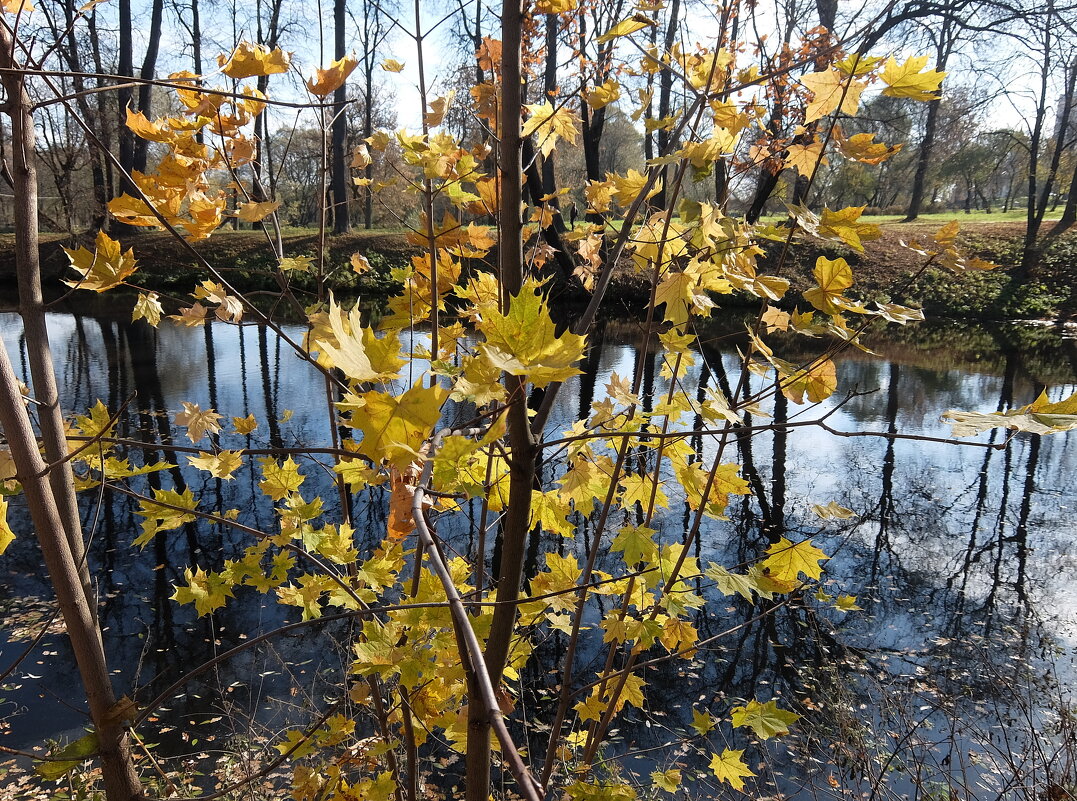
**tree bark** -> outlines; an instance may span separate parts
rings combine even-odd
[[[30,101],[21,77],[15,72],[5,72],[3,80],[8,99],[8,111],[11,122],[11,172],[14,199],[15,257],[20,306],[34,395],[38,405],[39,424],[46,456],[50,463],[59,463],[68,453],[64,424],[47,327],[41,285],[38,212],[38,187],[34,156],[34,130],[30,110]],[[84,597],[92,611],[96,608],[85,552],[70,463],[64,462],[49,473],[49,480],[69,550],[74,556]],[[12,40],[6,29],[0,29],[0,64],[7,69],[17,69]]]
[[[347,117],[345,113],[346,95],[346,82],[334,91],[333,119],[331,130],[332,137],[331,160],[331,186],[333,233],[338,234],[347,233],[350,229],[348,178],[348,170],[345,157],[347,134]],[[346,0],[334,0],[334,23],[335,59],[342,59],[346,54],[345,26],[346,22]]]
[[[527,383],[525,378],[506,375],[505,380],[509,401],[507,416],[508,436],[511,448],[509,499],[501,530],[502,548],[496,592],[496,603],[483,659],[494,688],[498,690],[507,661],[516,619],[526,541],[528,537],[532,487],[535,473],[536,445],[531,433],[527,410]],[[499,244],[499,270],[505,301],[520,292],[523,282],[523,243],[521,211],[523,182],[521,129],[522,117],[521,32],[523,17],[521,0],[502,0],[502,97],[498,165],[501,187],[499,206],[500,235]],[[466,801],[488,801],[490,792],[490,722],[477,703],[470,703],[469,711],[466,762]]]

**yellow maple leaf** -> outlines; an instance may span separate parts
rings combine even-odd
[[[611,79],[606,81],[602,84],[589,90],[585,94],[586,101],[591,108],[596,110],[602,108],[619,99],[621,95],[621,87],[619,83]]]
[[[7,520],[7,514],[8,504],[6,499],[0,498],[0,554],[3,554],[6,549],[15,538],[15,536]]]
[[[160,303],[158,294],[155,292],[144,293],[140,292],[132,312],[132,322],[137,321],[139,319],[145,319],[152,327],[157,327],[160,321],[163,309]]]
[[[212,409],[202,410],[199,405],[187,402],[182,402],[184,411],[175,415],[175,424],[186,427],[188,436],[191,442],[198,443],[207,433],[214,434],[221,432],[219,422],[221,416]]]
[[[327,96],[344,84],[347,78],[358,65],[358,60],[353,56],[349,55],[333,62],[328,68],[316,68],[315,77],[307,80],[305,84],[311,93],[320,97]]]
[[[290,65],[290,55],[279,48],[270,50],[266,45],[248,42],[241,42],[229,57],[222,55],[218,57],[218,63],[225,75],[238,80],[249,77],[262,76],[287,72]]]
[[[535,9],[538,13],[547,14],[553,14],[564,13],[576,9],[578,5],[577,0],[536,0]]]
[[[563,138],[571,144],[576,143],[579,132],[576,126],[578,118],[575,112],[563,104],[557,109],[547,100],[544,104],[533,104],[525,106],[529,113],[529,117],[523,125],[522,136],[529,136],[537,132],[539,136],[539,147],[544,156],[548,156],[554,149],[559,138]]]
[[[388,332],[380,339],[371,327],[362,327],[361,313],[357,305],[346,316],[331,295],[328,321],[333,337],[315,340],[314,347],[325,355],[333,366],[341,370],[350,379],[357,382],[372,381],[389,381],[397,377],[404,360],[401,356],[401,347],[397,332]]]
[[[386,58],[380,65],[383,71],[394,73],[398,73],[402,72],[404,68],[404,64],[392,58]]]
[[[792,712],[780,709],[775,701],[769,701],[762,704],[753,699],[749,701],[747,705],[734,707],[731,711],[731,722],[734,727],[749,727],[759,737],[764,740],[789,733],[789,726],[797,721],[801,716]]]
[[[535,386],[542,387],[556,381],[562,381],[581,372],[574,365],[582,358],[585,337],[566,332],[558,337],[545,300],[539,294],[537,283],[529,280],[518,294],[510,298],[508,311],[504,314],[491,309],[478,325],[486,340],[480,347],[485,358],[497,368],[513,375],[526,376]]]
[[[718,779],[731,785],[735,790],[742,790],[744,786],[744,777],[751,777],[756,775],[747,767],[742,758],[745,751],[726,749],[720,754],[713,754],[708,767]]]
[[[846,139],[842,136],[840,128],[835,128],[834,136],[841,154],[847,158],[864,163],[874,165],[879,164],[902,150],[903,144],[890,145],[874,141],[875,133],[864,133],[856,134]]]
[[[405,469],[418,455],[423,442],[430,436],[441,415],[441,407],[449,392],[440,386],[426,387],[415,385],[398,397],[379,391],[364,392],[359,397],[363,404],[353,412],[349,424],[364,433],[357,450],[378,462],[386,460],[400,469]]]
[[[901,98],[908,98],[924,102],[929,102],[938,99],[942,80],[947,76],[945,72],[934,70],[923,70],[929,60],[927,56],[909,58],[904,64],[899,64],[892,56],[888,59],[880,75],[881,80],[888,86],[883,91],[883,95]]]
[[[149,121],[141,111],[133,111],[129,106],[126,110],[126,118],[125,125],[138,136],[149,141],[164,143],[172,142],[176,135],[170,126],[159,121]]]
[[[297,464],[289,455],[282,464],[269,457],[263,457],[260,461],[263,476],[263,480],[259,482],[260,489],[274,501],[280,501],[297,490],[305,480],[305,476],[299,473]]]
[[[120,243],[101,231],[97,234],[95,251],[91,252],[84,247],[73,250],[64,248],[72,266],[82,277],[77,280],[63,282],[71,287],[103,292],[121,284],[128,277],[136,271],[137,265],[131,249],[121,253]]]
[[[822,568],[819,562],[830,558],[820,549],[815,547],[810,539],[795,544],[781,536],[778,542],[771,545],[766,552],[768,556],[761,564],[768,576],[780,582],[792,583],[797,581],[802,573],[809,578],[818,580],[822,574]]]
[[[859,106],[860,97],[867,83],[843,75],[832,68],[822,71],[801,76],[801,82],[812,92],[813,96],[805,111],[805,122],[810,123],[836,110],[854,116]]]
[[[614,39],[632,34],[646,27],[655,25],[654,21],[642,14],[636,14],[631,17],[620,22],[611,27],[607,32],[599,36],[597,40],[599,44],[604,44]]]
[[[786,166],[797,170],[800,175],[811,178],[818,165],[825,165],[829,162],[823,154],[824,142],[817,141],[807,145],[793,144],[788,147],[785,162]]]
[[[281,204],[280,201],[266,201],[262,202],[247,202],[240,205],[237,215],[236,215],[239,220],[253,223],[258,222],[267,217],[279,208]]]
[[[36,9],[29,0],[3,0],[2,5],[5,12],[12,14],[23,14],[31,12]]]
[[[258,427],[258,423],[253,413],[244,418],[238,417],[232,417],[233,428],[237,434],[244,435],[252,433]]]
[[[231,480],[235,471],[242,465],[242,450],[223,450],[215,453],[199,452],[197,457],[188,457],[189,463],[198,469],[209,472],[213,477],[226,480]]]
[[[840,313],[844,308],[844,290],[849,288],[854,284],[852,271],[845,258],[830,259],[819,255],[813,273],[818,286],[805,291],[803,295],[816,309],[832,315]]]

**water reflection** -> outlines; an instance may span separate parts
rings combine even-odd
[[[1050,642],[1073,646],[1075,553],[1070,522],[1077,493],[1072,481],[1074,437],[1019,436],[1005,451],[887,438],[837,438],[810,427],[734,437],[731,445],[754,494],[731,504],[729,522],[708,524],[695,546],[698,559],[730,566],[750,560],[783,535],[812,536],[832,557],[826,570],[835,590],[857,596],[863,611],[846,614],[809,605],[749,604],[741,598],[718,598],[694,621],[702,639],[741,626],[690,660],[666,660],[647,670],[651,722],[631,711],[620,725],[621,749],[648,749],[673,737],[653,720],[681,729],[692,719],[688,701],[723,716],[731,698],[757,695],[761,686],[790,699],[814,698],[816,737],[824,741],[840,719],[841,704],[873,699],[882,720],[878,682],[892,685],[929,674],[938,686],[978,673],[985,647],[1023,660]],[[318,375],[261,325],[147,328],[110,315],[57,314],[50,317],[65,409],[85,409],[101,398],[112,411],[131,399],[117,436],[146,443],[129,453],[133,463],[157,462],[185,435],[171,423],[183,400],[263,421],[244,447],[328,444],[332,435]],[[91,555],[118,692],[150,697],[186,668],[286,619],[286,612],[253,591],[237,590],[237,599],[212,617],[198,620],[168,599],[187,566],[218,568],[246,545],[232,529],[200,521],[157,537],[141,552],[130,545],[140,529],[135,499],[112,492],[101,505],[91,495],[82,497],[84,526],[93,532]],[[877,356],[853,353],[839,363],[839,385],[861,392],[839,405],[828,422],[839,430],[946,436],[940,415],[949,408],[1006,409],[1030,402],[1045,384],[1054,399],[1072,390],[1077,353],[1074,341],[1042,329],[921,326],[870,339]],[[280,657],[293,657],[305,674],[331,683],[346,670],[315,630],[225,664],[183,690],[162,719],[173,724],[215,717],[221,736],[237,734],[252,716],[272,725],[287,717],[289,679],[279,675]],[[590,411],[613,372],[626,376],[643,369],[642,405],[651,411],[669,389],[654,345],[643,354],[635,327],[608,320],[592,336],[580,376],[564,387],[548,424],[553,437]],[[1,742],[19,749],[84,725],[85,717],[66,695],[77,679],[62,638],[49,637],[6,697],[0,717],[22,708]],[[180,467],[135,479],[135,490],[190,488],[216,510],[237,509],[241,520],[261,530],[275,525],[270,505],[255,502],[258,472],[245,469],[226,482]],[[702,402],[710,387],[746,395],[760,386],[758,377],[742,374],[736,352],[738,324],[735,320],[703,332],[704,346],[681,383]],[[0,564],[6,610],[20,598],[50,598],[35,547],[24,526]],[[539,711],[561,680],[555,671],[566,643],[557,633],[540,645],[526,677],[531,706]],[[384,530],[385,499],[380,490],[352,511],[361,546],[370,548]],[[664,543],[683,541],[691,519],[682,499],[670,490],[670,511],[654,522]],[[584,557],[593,533],[591,521],[582,520],[575,540],[528,544],[528,569],[533,573],[545,546]],[[820,771],[795,748],[769,756],[768,769],[804,778]],[[478,508],[442,532],[458,550],[475,553]],[[832,499],[857,512],[854,520],[825,526],[808,508]],[[605,648],[592,641],[578,657],[580,676],[592,675],[605,661]],[[0,322],[4,344],[26,364],[17,319],[5,315]],[[798,420],[799,408],[779,396],[763,410],[777,424]],[[982,675],[964,683],[970,704],[995,691]],[[332,484],[322,470],[307,469],[307,486],[331,498]],[[691,443],[700,459],[710,459],[716,444],[697,437]],[[20,650],[19,644],[0,640],[3,661]],[[847,781],[838,756],[819,753]],[[605,613],[601,596],[590,614],[595,622]],[[645,471],[650,454],[641,454],[632,469]],[[485,559],[496,561],[496,543],[487,543]],[[219,697],[224,707],[209,707],[206,699]]]

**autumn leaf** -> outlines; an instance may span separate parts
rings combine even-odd
[[[15,538],[14,532],[11,529],[7,519],[8,503],[6,499],[0,497],[0,554],[3,554],[6,549]]]
[[[258,427],[258,423],[252,412],[246,417],[232,417],[232,423],[236,434],[243,435],[247,435],[253,432]]]
[[[701,712],[693,707],[692,712],[692,721],[690,725],[692,729],[696,731],[699,736],[704,737],[711,731],[717,727],[717,722],[709,712]]]
[[[764,740],[789,733],[789,727],[800,718],[799,714],[780,709],[775,701],[769,701],[762,704],[755,700],[750,700],[746,706],[733,707],[731,714],[732,726],[737,727],[748,727],[759,737]]]
[[[151,292],[147,293],[139,292],[135,305],[132,311],[132,322],[142,319],[146,320],[152,327],[158,327],[163,311],[157,292]]]
[[[578,5],[578,0],[536,0],[535,7],[536,12],[544,14],[555,14],[564,13],[576,9]]]
[[[212,409],[202,410],[199,405],[187,402],[181,402],[185,410],[175,416],[175,424],[186,427],[188,436],[191,442],[198,443],[207,433],[214,434],[221,432],[219,422],[221,416]]]
[[[215,478],[227,480],[232,479],[232,475],[242,464],[242,450],[223,450],[215,453],[199,452],[198,457],[188,457],[188,461],[192,466],[210,473]]]
[[[770,577],[784,583],[796,583],[801,573],[809,578],[817,580],[821,577],[822,569],[819,562],[828,558],[824,552],[812,545],[811,539],[794,544],[782,536],[778,542],[771,545],[766,552],[768,556],[761,564]]]
[[[567,332],[558,336],[547,306],[534,282],[527,282],[518,295],[510,298],[508,311],[504,314],[492,309],[477,326],[486,338],[480,349],[486,359],[497,368],[513,375],[526,376],[535,386],[542,387],[556,381],[562,381],[581,372],[575,365],[582,357],[586,338]]]
[[[619,99],[621,95],[621,85],[615,81],[611,79],[606,81],[602,84],[589,90],[585,94],[586,101],[591,108],[596,110],[602,108]]]
[[[236,216],[241,221],[253,223],[259,222],[277,210],[281,205],[280,201],[266,201],[262,202],[247,202],[240,205]]]
[[[556,108],[547,100],[544,104],[525,105],[530,115],[523,125],[522,136],[529,136],[537,132],[539,133],[539,147],[544,156],[548,156],[554,149],[558,140],[563,138],[570,144],[575,144],[579,133],[577,127],[578,116],[566,104]]]
[[[382,70],[392,73],[398,73],[402,72],[404,68],[404,64],[392,58],[386,58],[380,65]]]
[[[651,776],[653,784],[660,789],[669,793],[676,793],[680,787],[682,780],[682,774],[680,770],[675,768],[662,771],[652,771]]]
[[[911,57],[903,64],[899,64],[893,57],[889,57],[879,77],[887,86],[883,91],[883,95],[900,98],[908,98],[919,101],[926,102],[938,100],[941,83],[947,73],[935,70],[924,70],[928,61],[928,56]]]
[[[756,776],[743,761],[744,750],[736,750],[726,749],[720,754],[713,754],[709,764],[709,768],[719,781],[728,782],[735,790],[744,790],[744,777]]]
[[[808,178],[812,177],[818,165],[825,165],[829,162],[823,154],[824,142],[817,141],[808,145],[794,144],[787,148],[785,162],[786,166],[796,169],[799,174]]]
[[[449,392],[440,386],[426,387],[414,385],[399,397],[377,391],[366,392],[359,396],[364,404],[353,412],[349,425],[363,431],[363,437],[358,446],[358,451],[379,462],[386,460],[400,469],[406,468],[418,455],[423,442],[430,437],[441,415],[441,407]]]
[[[839,314],[844,308],[844,291],[853,285],[852,271],[845,258],[829,259],[823,256],[818,256],[814,270],[814,275],[817,285],[805,291],[803,295],[814,307],[828,314]]]
[[[95,251],[91,252],[84,247],[74,250],[63,248],[69,259],[73,269],[80,274],[81,278],[73,281],[64,281],[68,286],[100,292],[104,292],[117,286],[136,271],[137,265],[131,249],[121,253],[120,243],[101,231],[97,234]]]
[[[629,35],[650,26],[655,25],[654,21],[642,14],[636,14],[631,17],[620,22],[613,26],[605,33],[599,36],[597,40],[599,44],[604,44],[616,38]]]
[[[353,56],[349,55],[333,62],[328,68],[316,68],[315,77],[307,80],[305,84],[311,93],[320,97],[325,97],[344,84],[347,78],[358,65],[358,60]]]
[[[805,75],[799,80],[814,94],[805,111],[805,123],[811,123],[837,110],[854,116],[858,108],[861,94],[866,86],[864,82],[845,76],[832,68],[822,71]]]
[[[232,583],[220,574],[204,571],[200,568],[191,569],[187,568],[185,572],[186,587],[177,587],[171,599],[181,604],[193,603],[199,617],[208,614],[225,605],[228,598],[234,597]]]
[[[290,66],[290,55],[278,48],[271,50],[265,45],[248,42],[241,42],[232,53],[231,57],[219,56],[218,63],[225,75],[238,80],[250,77],[265,76],[287,72]]]
[[[29,0],[3,0],[2,5],[4,11],[12,15],[22,14],[26,14],[35,10],[35,8]]]
[[[314,341],[314,347],[328,357],[332,366],[338,368],[350,379],[357,382],[376,381],[390,381],[398,375],[399,370],[405,362],[401,355],[401,346],[397,332],[386,332],[380,339],[373,329],[362,325],[360,308],[356,305],[346,316],[331,295],[328,319],[334,340],[321,339]]]
[[[265,457],[259,460],[262,470],[263,480],[259,482],[259,488],[274,501],[280,501],[292,493],[297,491],[305,480],[305,476],[299,473],[298,466],[289,455],[283,462],[279,462],[269,457]]]
[[[838,148],[842,155],[849,159],[872,165],[877,165],[898,153],[902,148],[903,144],[890,145],[874,141],[875,133],[864,133],[856,134],[848,138],[842,137],[840,129],[835,128],[834,135]]]
[[[817,516],[824,520],[838,520],[851,519],[855,517],[855,513],[848,509],[839,505],[837,502],[833,500],[824,505],[817,504],[813,504],[809,507]]]

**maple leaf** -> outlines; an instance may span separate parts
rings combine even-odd
[[[181,604],[193,603],[199,617],[208,614],[225,605],[228,598],[234,597],[232,583],[220,574],[204,571],[200,568],[191,569],[187,568],[185,572],[186,587],[176,587],[171,599]]]
[[[858,606],[856,596],[842,594],[837,597],[834,602],[835,608],[843,612],[862,611],[862,607]]]
[[[839,505],[837,502],[832,500],[825,505],[813,504],[809,508],[819,517],[824,520],[851,519],[855,517],[855,513],[848,509]]]
[[[418,456],[421,445],[431,434],[441,415],[441,407],[449,392],[440,386],[426,387],[415,385],[399,396],[377,391],[366,392],[359,395],[364,404],[353,413],[349,425],[362,431],[364,436],[358,445],[358,451],[368,456],[376,462],[386,460],[400,469],[404,469]]]
[[[820,579],[823,570],[819,562],[828,558],[824,552],[812,545],[811,539],[794,544],[782,536],[778,542],[771,545],[766,552],[769,556],[761,563],[768,575],[780,582],[792,583],[797,581],[801,573],[812,579]]]
[[[362,326],[360,310],[357,305],[345,316],[331,295],[328,319],[334,340],[317,339],[313,346],[327,356],[332,365],[341,370],[350,379],[357,382],[374,381],[389,381],[396,377],[405,360],[401,356],[401,347],[398,335],[394,332],[389,332],[379,339],[372,328]]]
[[[631,567],[643,560],[653,561],[657,554],[657,547],[652,539],[656,531],[645,526],[638,526],[629,525],[620,529],[610,546],[612,550],[623,552],[625,563]]]
[[[7,519],[8,503],[5,498],[0,498],[0,554],[3,554],[6,549],[15,538],[14,532],[11,529]]]
[[[559,138],[563,138],[571,144],[575,144],[579,133],[577,127],[578,115],[564,104],[557,109],[547,100],[544,104],[533,104],[525,106],[530,115],[523,125],[522,136],[529,136],[539,131],[539,147],[544,156],[548,156],[554,149]]]
[[[280,201],[266,201],[264,202],[247,202],[240,205],[237,215],[237,218],[242,221],[254,223],[259,222],[277,210],[281,205]]]
[[[248,435],[258,427],[258,423],[252,412],[246,418],[237,417],[233,417],[232,421],[235,433],[242,435]]]
[[[1051,434],[1077,429],[1077,392],[1064,400],[1054,403],[1049,403],[1045,391],[1031,404],[1010,411],[991,413],[981,413],[950,410],[942,415],[942,420],[950,424],[955,437],[972,436],[994,428],[1003,428],[1037,434]]]
[[[335,61],[327,68],[316,68],[315,77],[307,80],[305,84],[311,93],[320,97],[327,96],[344,84],[347,78],[358,65],[358,60],[353,56],[349,55]]]
[[[654,771],[650,774],[653,784],[660,789],[669,793],[676,793],[681,785],[682,779],[682,774],[680,769],[669,769],[664,771]]]
[[[764,740],[789,733],[789,726],[797,721],[801,716],[795,713],[780,709],[775,701],[769,701],[762,704],[755,700],[750,700],[746,706],[738,706],[731,709],[732,719],[732,726],[737,727],[749,727],[759,737]]]
[[[644,28],[656,24],[653,20],[641,14],[636,14],[631,17],[620,22],[611,27],[607,32],[599,36],[597,40],[599,44],[604,44],[614,39],[632,34]]]
[[[692,710],[692,721],[690,725],[699,735],[704,737],[711,731],[717,727],[717,721],[711,716],[709,712],[701,712],[694,708]]]
[[[839,128],[835,128],[834,135],[838,148],[842,155],[849,159],[872,165],[879,164],[896,154],[902,149],[903,144],[890,145],[874,141],[875,133],[860,133],[847,138],[843,137]]]
[[[101,231],[97,234],[95,251],[91,252],[83,246],[75,250],[63,248],[69,259],[72,267],[81,275],[80,279],[73,281],[64,281],[68,286],[102,292],[117,286],[137,270],[136,262],[131,249],[121,253],[120,243]]]
[[[139,319],[145,319],[151,326],[156,327],[159,325],[163,310],[156,292],[143,293],[139,292],[135,305],[132,311],[132,322],[137,321]]]
[[[226,480],[231,480],[235,471],[242,466],[242,450],[223,450],[215,453],[199,452],[198,457],[188,457],[189,463],[196,468],[209,472],[213,477]]]
[[[547,14],[553,14],[564,13],[576,9],[578,5],[578,0],[536,0],[535,9],[538,13]]]
[[[186,402],[181,402],[185,410],[175,416],[175,424],[186,427],[188,436],[191,442],[198,443],[207,433],[214,434],[219,433],[221,429],[219,422],[222,416],[212,409],[202,410],[199,405]]]
[[[942,80],[946,75],[945,71],[929,70],[923,71],[928,61],[927,55],[909,58],[904,64],[899,64],[893,56],[888,59],[880,75],[880,79],[888,86],[882,91],[885,96],[911,99],[924,102],[938,100]]]
[[[126,110],[125,125],[138,136],[149,141],[161,143],[171,143],[175,138],[175,133],[170,126],[159,121],[149,121],[141,111],[132,111],[129,106]]]
[[[380,65],[382,70],[392,73],[398,73],[402,72],[404,68],[404,64],[392,58],[385,58]]]
[[[845,308],[843,292],[852,286],[854,282],[851,268],[844,258],[830,259],[823,256],[818,256],[814,270],[814,276],[818,286],[804,291],[803,296],[816,308],[829,314],[839,314]]]
[[[513,375],[526,376],[535,386],[542,387],[556,381],[563,381],[582,372],[574,366],[583,356],[585,337],[566,332],[558,336],[547,306],[534,281],[528,281],[519,294],[510,298],[507,314],[491,309],[477,326],[485,336],[485,342],[480,346],[482,354],[497,368]]]
[[[271,50],[265,45],[248,42],[241,42],[232,53],[231,57],[219,56],[218,63],[225,75],[238,80],[250,77],[265,76],[287,72],[290,66],[290,55],[278,48]]]
[[[805,123],[811,123],[836,110],[852,115],[856,115],[861,95],[867,83],[845,76],[833,68],[805,75],[799,80],[814,94],[805,111]]]
[[[752,592],[755,587],[750,576],[742,574],[734,573],[719,565],[712,562],[704,573],[704,575],[714,581],[717,588],[723,595],[730,596],[736,594],[750,602],[754,601]]]
[[[585,94],[586,101],[591,108],[596,110],[602,108],[619,99],[621,95],[621,85],[615,81],[611,79],[606,81],[602,84],[589,90]]]
[[[305,476],[299,473],[297,465],[289,455],[284,462],[280,463],[269,457],[264,457],[259,460],[262,469],[263,479],[259,484],[259,488],[274,501],[280,501],[292,493],[297,491],[305,480]]]
[[[743,778],[756,776],[742,760],[744,750],[736,750],[726,749],[720,754],[713,754],[708,767],[718,779],[727,783],[737,790],[743,790],[744,786]]]
[[[4,11],[10,14],[16,15],[21,14],[28,14],[36,9],[29,0],[3,0],[2,5]]]
[[[829,164],[823,153],[824,145],[820,140],[807,145],[793,144],[787,148],[785,162],[786,166],[796,169],[799,174],[810,178],[818,166]]]

